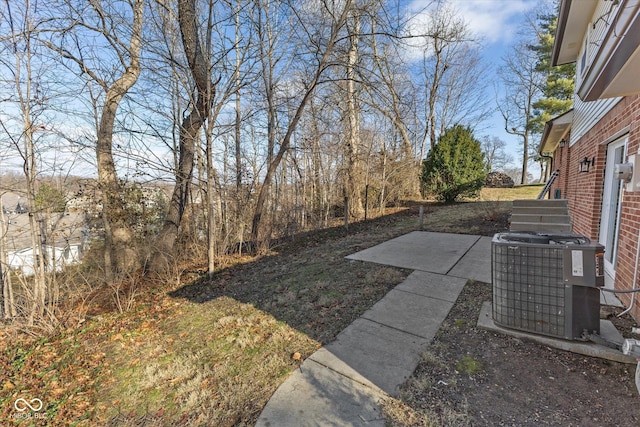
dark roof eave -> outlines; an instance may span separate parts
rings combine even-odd
[[[552,54],[551,62],[553,66],[564,65],[558,63],[558,59],[560,54],[561,45],[565,34],[569,13],[571,6],[572,0],[561,0],[560,5],[560,9],[558,15],[558,19],[556,32],[556,36],[554,42]],[[566,62],[566,63],[575,62],[575,61]]]
[[[546,122],[541,139],[540,145],[538,150],[538,154],[545,157],[544,153],[548,153],[554,151],[556,147],[552,151],[546,150],[542,150],[547,146],[546,142],[549,137],[552,130],[555,122],[559,121],[569,114],[573,115],[573,108],[561,114]],[[569,122],[569,131],[572,125]]]

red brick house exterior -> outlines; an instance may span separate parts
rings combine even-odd
[[[560,126],[561,118],[547,122],[540,149],[541,154],[551,157],[552,170],[559,170],[559,175],[551,187],[549,196],[568,199],[573,231],[605,244],[605,249],[611,258],[608,267],[609,281],[617,291],[639,288],[640,188],[628,186],[618,179],[613,165],[632,161],[635,154],[640,153],[640,80],[632,74],[640,75],[640,71],[634,55],[640,44],[640,7],[634,2],[623,0],[617,3],[605,0],[562,0],[553,59],[554,65],[576,61],[576,95],[570,125],[565,129]],[[640,322],[640,295],[635,293],[618,293],[618,297],[628,308],[636,298],[631,314]],[[640,178],[640,161],[635,166],[634,174]],[[638,40],[631,40],[631,34],[638,34]],[[625,23],[626,28],[620,28],[621,23]]]

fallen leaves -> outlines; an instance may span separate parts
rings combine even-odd
[[[0,354],[0,367],[11,379],[4,382],[2,400],[10,401],[24,396],[42,399],[51,424],[64,425],[84,419],[91,413],[95,385],[101,369],[102,355],[89,352],[79,334],[72,335],[52,337],[42,346],[43,338],[38,342],[18,342],[16,348],[6,350]],[[12,405],[7,406],[1,416],[11,416]],[[21,351],[15,351],[17,347]]]
[[[179,295],[165,294],[157,286],[153,293],[142,290],[134,309],[124,313],[102,311],[82,324],[42,343],[27,342],[22,350],[4,353],[0,346],[1,403],[11,394],[19,392],[43,398],[52,425],[99,425],[147,420],[164,425],[176,424],[211,425],[253,424],[262,406],[284,378],[323,342],[331,341],[336,334],[388,290],[395,278],[375,267],[343,262],[343,257],[351,246],[368,247],[383,237],[376,229],[343,238],[342,233],[329,232],[309,236],[309,240],[281,256],[275,253],[258,260],[247,257],[244,264],[220,270],[213,281],[199,281],[178,291]],[[0,331],[0,343],[17,344]],[[317,305],[318,296],[327,294],[326,307]],[[0,419],[8,413],[0,406]]]

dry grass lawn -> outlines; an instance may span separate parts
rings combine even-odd
[[[445,205],[426,202],[414,202],[390,215],[351,225],[348,235],[341,227],[303,234],[290,241],[282,242],[266,257],[237,259],[236,264],[219,271],[212,280],[202,278],[198,266],[185,271],[178,285],[167,283],[139,290],[131,309],[123,313],[109,312],[95,313],[77,328],[59,331],[56,335],[35,339],[6,324],[0,330],[0,426],[17,424],[13,402],[20,397],[39,397],[45,405],[42,414],[49,425],[171,426],[176,425],[217,426],[252,425],[272,393],[301,362],[320,346],[333,340],[336,335],[406,277],[409,271],[344,259],[347,255],[419,228],[418,205],[426,205],[424,230],[491,235],[505,228],[512,199],[537,196],[539,186],[484,191],[481,201]]]

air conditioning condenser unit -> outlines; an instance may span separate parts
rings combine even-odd
[[[500,326],[570,340],[588,340],[587,335],[600,333],[600,287],[604,285],[604,246],[592,243],[588,238],[576,234],[535,232],[508,232],[495,234],[492,243],[493,321]]]

